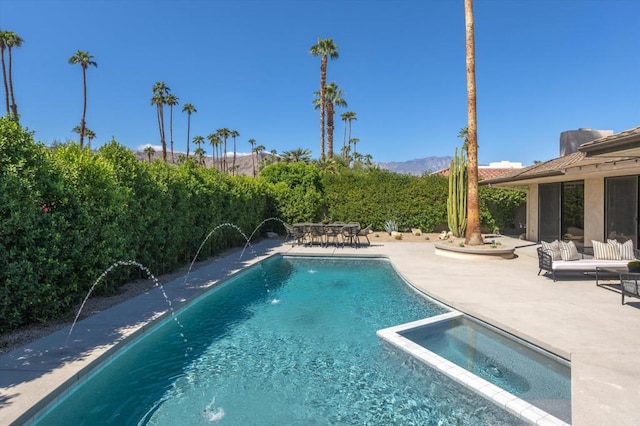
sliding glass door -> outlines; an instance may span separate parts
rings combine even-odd
[[[579,181],[544,184],[539,185],[539,240],[550,242],[556,240],[572,240],[580,247],[584,242],[584,181]]]
[[[606,202],[605,206],[606,226],[605,232],[608,239],[616,239],[621,242],[631,239],[634,241],[634,247],[638,247],[638,213],[639,207],[638,198],[638,176],[624,176],[624,177],[606,178]]]

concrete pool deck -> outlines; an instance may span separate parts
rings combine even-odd
[[[570,360],[572,365],[572,420],[574,425],[640,425],[640,416],[637,405],[640,400],[640,299],[629,299],[622,307],[619,294],[596,286],[593,276],[571,275],[563,276],[555,283],[549,278],[538,275],[536,248],[528,242],[501,237],[503,244],[517,246],[515,259],[457,259],[436,255],[433,243],[392,242],[359,248],[329,248],[283,245],[281,241],[267,240],[256,244],[240,258],[240,251],[231,252],[190,274],[187,281],[182,277],[164,285],[168,297],[178,306],[231,274],[272,254],[377,255],[388,257],[398,272],[417,289],[452,307],[514,334]],[[23,416],[62,383],[76,381],[82,377],[81,370],[95,360],[107,358],[115,343],[134,333],[144,332],[149,322],[167,311],[167,303],[159,290],[154,290],[79,322],[67,343],[68,327],[0,357],[0,425],[26,421]]]

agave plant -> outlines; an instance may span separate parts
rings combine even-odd
[[[395,220],[387,220],[385,223],[384,227],[386,232],[390,235],[392,234],[390,233],[397,231],[398,229],[397,224]]]

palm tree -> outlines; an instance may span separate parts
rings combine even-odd
[[[173,114],[173,106],[179,105],[179,98],[175,95],[171,93],[166,96],[165,103],[170,106],[170,142],[171,158],[171,162],[174,163],[174,149],[173,132],[172,128]]]
[[[155,154],[155,150],[151,145],[147,145],[144,149],[144,151],[143,151],[147,156],[149,164],[150,164],[152,160],[152,156]]]
[[[255,152],[257,160],[258,158],[262,152],[266,149],[264,145],[259,145],[255,147]]]
[[[254,153],[254,149],[256,142],[256,140],[252,138],[248,140],[251,146],[251,154],[253,170],[253,177],[257,177],[256,176],[255,159],[253,153]]]
[[[198,146],[194,152],[194,156],[196,157],[198,164],[205,165],[205,157],[206,151],[200,146]]]
[[[1,60],[3,77],[3,81],[5,90],[5,94],[6,112],[7,117],[11,117],[11,112],[9,100],[9,89],[7,77],[7,73],[5,59],[5,50],[7,49],[10,37],[10,31],[0,31],[0,44]]]
[[[236,162],[236,150],[237,152],[236,143],[236,137],[240,136],[239,132],[235,130],[230,131],[230,135],[233,139],[233,157],[232,170],[235,170]],[[232,175],[234,174],[233,172]]]
[[[96,138],[96,134],[91,130],[87,128],[85,128],[85,136],[87,137],[88,141],[88,148],[91,149],[91,141]]]
[[[197,159],[198,163],[203,164],[201,165],[205,165],[204,156],[206,152],[201,146],[201,144],[205,142],[205,138],[202,136],[197,135],[199,136],[194,136],[193,141],[193,143],[197,145],[197,148],[194,152],[194,154]]]
[[[164,82],[156,82],[152,89],[153,96],[151,100],[151,105],[156,105],[157,109],[157,117],[158,123],[163,154],[163,161],[166,162],[167,160],[167,154],[165,134],[164,127],[164,105],[166,102],[166,96],[169,94],[170,90]]]
[[[0,31],[0,49],[2,53],[2,60],[3,78],[5,89],[5,101],[7,109],[7,116],[8,116],[17,121],[19,119],[18,114],[17,106],[14,95],[12,73],[12,47],[21,47],[24,40],[12,31]],[[8,73],[6,70],[5,65],[4,54],[5,48],[8,52]]]
[[[310,163],[311,159],[311,152],[309,149],[297,148],[298,149],[283,152],[283,161],[289,163],[302,162],[306,163]]]
[[[349,111],[344,114],[347,114],[347,118],[349,125],[348,141],[349,140],[350,140],[352,136],[352,121],[357,121],[357,116],[356,112],[350,111]]]
[[[92,66],[97,67],[97,62],[93,61],[93,56],[88,53],[90,52],[78,50],[73,56],[69,58],[69,64],[80,64],[82,68],[83,76],[83,112],[80,127],[81,125],[80,134],[80,147],[83,148],[83,142],[85,134],[85,130],[86,124],[85,119],[86,115],[87,95],[86,73],[87,67]],[[14,111],[14,115],[17,115],[17,111]]]
[[[187,148],[186,157],[188,160],[189,156],[190,134],[190,120],[191,114],[197,112],[196,108],[190,103],[186,103],[183,107],[182,112],[187,112],[188,116],[188,120],[187,141]]]
[[[324,98],[325,94],[326,79],[327,61],[328,58],[337,59],[339,55],[338,54],[337,47],[334,43],[332,38],[324,39],[318,38],[317,44],[313,45],[310,49],[310,54],[321,57],[320,80],[320,89],[319,91],[321,100],[320,103],[320,156],[321,160],[324,159],[325,153],[325,102]]]
[[[213,133],[211,133],[206,137],[212,147],[212,167],[215,167],[216,163],[216,150],[218,138],[217,134]]]
[[[327,121],[328,143],[327,149],[329,158],[333,158],[333,145],[334,125],[335,107],[346,107],[347,105],[346,101],[342,98],[344,91],[340,89],[336,83],[332,82],[326,86],[325,100],[327,111]]]
[[[355,156],[357,153],[357,143],[360,141],[359,138],[351,138],[349,142],[350,146],[352,143],[353,147],[353,155]]]
[[[217,130],[218,135],[222,138],[223,142],[223,147],[224,149],[222,154],[223,158],[223,166],[222,168],[225,173],[227,172],[227,140],[231,134],[230,130],[227,128],[222,128]]]
[[[465,238],[465,243],[469,245],[482,245],[484,242],[481,233],[480,225],[478,191],[478,154],[477,131],[476,94],[475,67],[475,50],[474,29],[473,0],[464,0],[466,39],[466,65],[467,81],[468,103],[468,137],[467,142],[468,164],[467,219],[467,226]]]

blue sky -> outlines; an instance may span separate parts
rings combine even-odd
[[[151,89],[155,81],[164,81],[181,102],[174,110],[174,150],[186,151],[186,115],[180,111],[185,102],[193,103],[198,112],[192,116],[191,136],[205,136],[223,127],[239,131],[238,152],[248,152],[250,137],[270,150],[312,149],[314,159],[319,153],[319,113],[312,107],[313,92],[319,89],[320,60],[308,53],[319,37],[335,39],[340,58],[329,62],[327,80],[339,83],[349,107],[336,112],[336,147],[342,146],[343,128],[338,114],[348,110],[358,113],[352,136],[359,138],[358,151],[372,155],[374,161],[403,161],[418,158],[450,155],[461,142],[456,136],[467,120],[463,0],[261,0],[127,0],[1,0],[0,29],[16,31],[25,41],[13,54],[14,88],[22,124],[35,132],[37,140],[47,143],[77,139],[71,129],[80,122],[82,107],[82,67],[67,63],[76,50],[88,50],[99,66],[88,70],[87,126],[95,132],[94,149],[112,138],[133,149],[146,144],[159,145],[155,108],[150,105]],[[480,164],[504,160],[528,163],[558,157],[560,132],[585,127],[621,131],[640,125],[640,2],[633,0],[475,0],[478,131]]]

